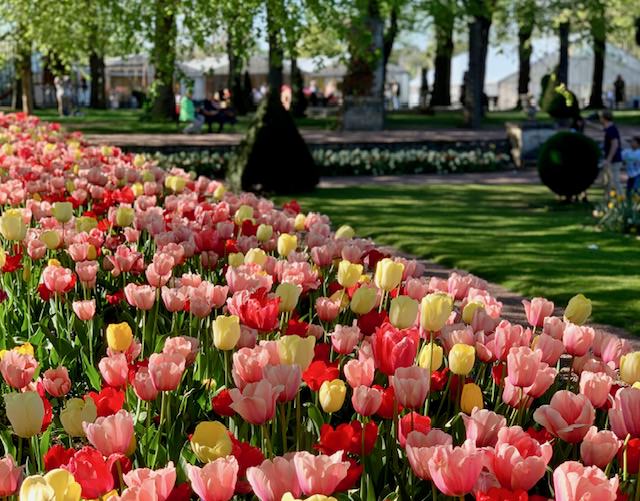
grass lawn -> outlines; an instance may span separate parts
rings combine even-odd
[[[430,185],[426,186],[395,186],[322,189],[299,199],[304,211],[320,211],[329,215],[334,225],[351,224],[360,236],[374,237],[377,242],[450,266],[462,268],[525,296],[545,296],[563,307],[572,295],[582,292],[594,301],[593,321],[622,327],[635,334],[640,334],[640,241],[621,235],[597,231],[592,224],[591,207],[583,205],[566,206],[557,202],[545,187],[524,185],[491,186],[471,185]],[[598,246],[597,250],[589,249],[594,244]]]

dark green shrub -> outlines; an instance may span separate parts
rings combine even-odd
[[[547,112],[550,116],[556,120],[564,120],[579,117],[580,111],[578,100],[576,96],[573,92],[566,88],[565,84],[558,82],[555,74],[551,74],[544,76],[541,82],[542,90],[542,95],[540,104],[542,110]]]
[[[580,133],[567,131],[558,133],[548,139],[541,148],[538,159],[538,168],[541,181],[556,194],[569,198],[583,192],[589,188],[597,178],[599,172],[598,163],[600,156],[600,149],[594,141]]]

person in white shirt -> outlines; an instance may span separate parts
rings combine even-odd
[[[626,188],[627,197],[629,197],[631,194],[640,190],[640,136],[635,136],[630,140],[631,148],[627,148],[622,151],[622,159],[626,169],[628,177]]]

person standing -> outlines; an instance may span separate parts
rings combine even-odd
[[[631,147],[622,151],[621,155],[624,162],[628,177],[627,181],[626,192],[627,198],[638,191],[640,188],[640,136],[633,136],[630,141]]]
[[[621,75],[618,75],[614,83],[615,105],[617,109],[624,106],[625,98],[625,82]]]
[[[621,141],[619,131],[613,120],[613,113],[609,110],[603,110],[599,115],[600,121],[603,127],[604,133],[604,159],[603,166],[605,186],[608,191],[608,195],[616,196],[622,194],[623,192],[620,180],[620,172],[622,164],[621,147]]]

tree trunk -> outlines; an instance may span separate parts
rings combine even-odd
[[[306,115],[307,102],[307,98],[304,93],[304,85],[303,76],[297,64],[296,57],[291,57],[291,73],[290,77],[292,90],[292,96],[291,111],[294,117],[301,118]]]
[[[421,70],[421,79],[420,92],[419,107],[422,111],[427,110],[429,105],[428,96],[429,92],[427,74],[427,68],[423,67]]]
[[[434,64],[435,68],[433,90],[431,101],[431,105],[444,106],[449,106],[451,103],[451,96],[450,91],[451,83],[451,61],[454,47],[453,36],[453,28],[454,22],[453,15],[449,18],[443,16],[436,19],[436,51]]]
[[[243,63],[241,58],[239,58],[235,49],[237,41],[231,23],[227,29],[227,52],[229,67],[227,81],[227,87],[231,93],[231,97],[232,105],[238,115],[246,115],[247,111],[247,106],[242,86],[242,69]]]
[[[570,22],[563,22],[559,27],[560,50],[557,77],[557,83],[564,83],[568,88],[569,64],[569,46]]]
[[[173,3],[169,0],[156,0],[154,44],[152,54],[152,61],[155,73],[153,86],[154,96],[151,111],[152,117],[156,119],[174,119],[176,114],[173,84],[173,78],[175,70],[176,48],[175,49],[177,31],[175,15],[173,9]]]
[[[33,113],[33,85],[31,61],[31,45],[25,43],[20,49],[18,56],[17,69],[21,84],[21,109],[24,113],[31,114]]]
[[[386,83],[387,67],[393,48],[394,42],[399,31],[398,18],[398,5],[394,1],[390,14],[390,20],[389,27],[383,35],[383,68],[382,81]]]
[[[533,23],[520,25],[518,33],[518,52],[519,62],[518,85],[518,92],[519,96],[518,105],[519,109],[521,106],[521,98],[527,96],[529,92],[530,74],[530,61],[532,53],[532,47],[531,40],[533,29]]]
[[[592,19],[591,24],[591,31],[593,42],[594,62],[592,78],[591,94],[589,101],[588,108],[595,109],[601,109],[605,107],[602,98],[604,73],[606,50],[606,26],[604,14],[603,16]]]
[[[465,122],[467,126],[476,129],[481,127],[482,119],[483,75],[484,71],[482,62],[483,48],[483,33],[482,20],[476,15],[468,27],[469,33],[469,68],[467,73],[465,82],[466,90]]]
[[[283,76],[284,48],[283,44],[281,24],[278,18],[278,14],[282,12],[281,0],[267,0],[267,24],[269,51],[268,56],[269,70],[268,74],[269,98],[275,100],[280,100],[281,89],[284,81]]]
[[[104,57],[95,51],[92,51],[89,58],[90,72],[90,107],[94,109],[107,109],[107,103],[105,87],[105,66]]]
[[[14,78],[14,82],[12,90],[12,94],[11,107],[12,110],[22,110],[22,82],[20,76],[17,71]]]

